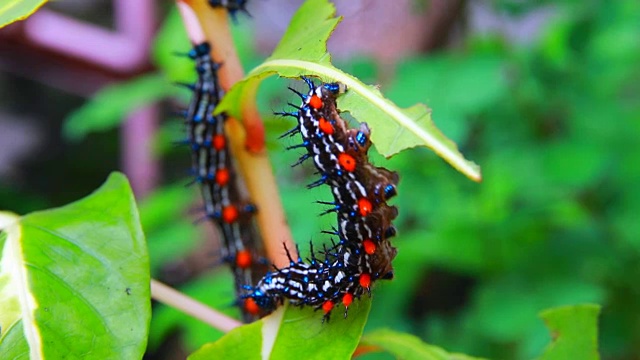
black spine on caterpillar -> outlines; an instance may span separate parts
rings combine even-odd
[[[211,219],[220,229],[223,241],[221,258],[229,265],[235,278],[236,292],[239,298],[244,291],[243,286],[249,283],[256,283],[267,271],[261,241],[252,221],[252,215],[256,210],[254,206],[244,199],[241,194],[224,127],[226,114],[212,115],[224,93],[219,84],[217,75],[218,65],[211,59],[209,43],[197,44],[188,54],[195,62],[198,76],[196,83],[192,86],[193,95],[185,114],[185,120],[187,128],[187,141],[192,151],[192,164],[196,179],[200,186],[205,208],[206,218]],[[254,321],[259,314],[259,310],[241,305],[245,322]]]
[[[302,306],[308,305],[323,310],[327,320],[335,304],[342,302],[346,310],[353,300],[370,291],[371,284],[378,279],[391,279],[393,275],[392,260],[397,252],[388,239],[396,234],[391,222],[397,215],[397,208],[387,205],[386,201],[395,195],[399,176],[394,172],[374,166],[368,161],[367,153],[370,146],[370,130],[364,122],[359,129],[349,129],[345,121],[340,117],[336,107],[336,97],[347,89],[341,84],[329,82],[316,87],[311,80],[303,77],[310,90],[305,94],[292,89],[303,101],[295,112],[283,112],[278,114],[297,118],[298,126],[285,134],[289,136],[299,132],[303,142],[298,147],[304,147],[308,152],[301,157],[299,163],[310,157],[322,178],[309,186],[328,184],[331,188],[334,199],[328,212],[337,212],[338,227],[332,234],[338,235],[340,241],[324,253],[324,257],[318,259],[313,252],[308,263],[292,260],[289,267],[278,269],[263,278],[246,297],[254,300],[257,305],[271,310],[286,299],[292,304]]]
[[[239,11],[243,12],[250,17],[250,13],[246,9],[246,7],[248,0],[208,0],[209,3],[213,8],[220,7],[226,8],[229,13],[234,21],[234,22],[238,22],[237,21],[236,13]]]

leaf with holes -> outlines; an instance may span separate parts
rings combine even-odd
[[[0,211],[0,329],[0,352],[2,359],[60,359],[64,358],[127,359],[141,358],[145,350],[150,316],[149,260],[134,198],[126,178],[121,174],[113,174],[103,186],[87,197],[64,207],[30,214],[23,217]]]
[[[593,360],[598,360],[600,357],[598,351],[598,338],[597,321],[601,306],[593,304],[582,304],[584,305],[567,306],[550,309],[543,311],[540,315],[551,332],[553,340],[551,344],[546,348],[543,354],[539,359],[544,360],[576,359]]]
[[[310,0],[305,2],[295,14],[284,36],[272,55],[264,62],[252,70],[244,79],[233,86],[217,108],[216,112],[225,111],[239,119],[244,101],[252,101],[260,82],[267,77],[276,74],[281,76],[294,78],[303,75],[317,76],[324,81],[336,81],[345,84],[349,90],[338,101],[340,110],[351,113],[359,121],[366,121],[372,130],[372,140],[379,152],[383,155],[389,157],[405,149],[417,146],[427,146],[465,175],[478,182],[481,178],[480,168],[472,162],[465,159],[455,144],[437,129],[432,120],[430,108],[423,104],[417,104],[408,108],[400,108],[384,97],[376,87],[365,85],[356,78],[334,67],[331,63],[331,56],[327,53],[326,42],[340,20],[334,17],[336,8],[326,0]]]

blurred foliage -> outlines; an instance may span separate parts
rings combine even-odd
[[[605,359],[634,359],[640,351],[640,288],[636,285],[640,276],[640,192],[635,190],[640,180],[640,66],[640,4],[637,0],[575,2],[555,1],[555,15],[534,45],[508,44],[501,36],[467,37],[461,47],[409,59],[398,65],[389,83],[382,85],[383,93],[401,107],[423,101],[433,109],[433,118],[438,127],[457,143],[466,156],[483,166],[483,184],[471,183],[429,151],[422,149],[405,152],[389,160],[377,157],[375,163],[400,172],[399,196],[392,201],[399,209],[395,280],[377,285],[367,328],[368,332],[384,327],[414,333],[424,340],[450,351],[497,359],[528,359],[541,356],[552,339],[538,315],[545,308],[587,302],[602,304],[599,332],[600,352]],[[140,210],[149,241],[151,262],[155,275],[167,263],[199,246],[198,229],[190,224],[196,216],[182,216],[198,191],[177,186],[161,189]],[[313,200],[329,200],[327,189],[306,190],[302,185],[312,177],[309,169],[289,167],[298,154],[281,150],[293,140],[275,140],[292,122],[266,117],[268,145],[293,233],[304,253],[308,240],[325,238],[318,233],[335,221],[329,217],[318,217],[308,208]],[[171,14],[154,49],[155,63],[167,79],[189,81],[185,60],[169,54],[186,50],[186,39],[179,23]],[[201,336],[204,325],[163,306],[157,306],[152,323],[152,349],[172,330],[180,326],[190,351],[216,335]],[[182,287],[211,304],[229,304],[234,300],[231,286],[212,285],[219,279],[206,276]],[[284,94],[282,80],[264,82],[258,100],[263,113],[284,108],[289,96]],[[253,51],[251,29],[243,21],[234,28],[241,58],[249,68],[260,60]],[[360,58],[337,66],[366,81],[375,82],[380,70],[372,59]],[[550,2],[495,0],[495,7],[517,17]],[[188,167],[188,151],[161,146],[162,153],[182,170]],[[3,187],[0,196],[9,209],[20,209],[22,199]],[[179,139],[174,120],[161,135]]]
[[[458,142],[465,154],[483,166],[484,181],[479,186],[466,182],[431,153],[419,151],[403,154],[384,164],[402,174],[397,203],[400,209],[396,281],[378,288],[369,325],[371,330],[382,325],[411,331],[447,350],[495,358],[533,358],[550,339],[535,313],[551,306],[588,302],[602,303],[601,352],[605,358],[634,358],[640,351],[640,322],[636,315],[640,309],[640,290],[633,284],[640,274],[640,226],[633,216],[640,212],[640,194],[634,189],[640,179],[640,149],[637,145],[640,114],[639,88],[640,72],[640,4],[635,1],[557,5],[558,14],[535,45],[524,47],[505,43],[501,38],[470,38],[462,49],[410,60],[398,66],[395,80],[387,93],[396,103],[423,101],[432,107],[435,123]],[[446,286],[462,279],[465,288]]]

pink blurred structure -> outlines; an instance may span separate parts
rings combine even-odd
[[[154,0],[113,0],[115,32],[60,14],[45,8],[39,10],[26,20],[8,26],[0,31],[0,49],[8,48],[18,55],[15,61],[6,61],[1,64],[11,71],[45,81],[49,85],[86,96],[90,96],[106,83],[119,79],[128,78],[150,69],[149,50],[156,28],[155,4]],[[154,188],[159,178],[159,164],[150,151],[150,140],[156,130],[158,114],[156,107],[152,105],[138,110],[129,115],[122,128],[121,157],[121,167],[129,178],[134,191],[138,197],[142,197]],[[30,53],[46,53],[48,65],[43,63],[41,55],[36,65],[20,58],[20,53]],[[55,66],[57,62],[70,76],[47,77],[47,67]]]

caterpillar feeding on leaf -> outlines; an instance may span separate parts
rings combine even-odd
[[[206,218],[211,219],[221,231],[222,239],[222,260],[229,264],[235,279],[236,292],[239,297],[244,292],[243,286],[248,283],[256,283],[266,272],[265,258],[259,237],[252,221],[253,214],[257,209],[241,195],[224,127],[226,114],[212,115],[224,93],[219,84],[217,72],[219,65],[212,60],[210,53],[210,45],[205,42],[195,46],[187,55],[195,61],[195,66],[198,76],[195,84],[187,86],[194,92],[189,105],[183,113],[187,130],[187,139],[183,142],[191,147],[192,155],[192,170],[200,187],[205,208]],[[244,321],[249,322],[255,319],[259,312],[246,310],[242,307]]]
[[[345,308],[344,317],[352,302],[371,290],[372,283],[379,279],[391,279],[393,275],[392,261],[397,252],[388,239],[396,234],[391,221],[397,217],[397,207],[387,205],[387,200],[396,195],[396,188],[399,178],[397,173],[373,165],[369,162],[367,154],[370,147],[370,128],[363,122],[358,129],[350,129],[345,120],[341,118],[336,106],[336,97],[347,90],[341,83],[326,83],[316,86],[310,78],[302,77],[310,89],[306,94],[290,89],[302,99],[302,105],[289,104],[297,110],[290,112],[281,112],[275,114],[297,118],[298,125],[281,136],[301,134],[302,143],[288,148],[304,148],[306,151],[293,166],[311,158],[321,178],[307,186],[311,188],[325,184],[330,186],[334,202],[319,202],[330,207],[324,213],[337,213],[338,226],[333,231],[325,232],[337,237],[338,241],[318,252],[314,252],[312,243],[310,257],[304,261],[300,258],[293,260],[286,249],[290,262],[288,267],[276,269],[264,276],[255,287],[246,286],[250,292],[243,297],[265,311],[272,311],[286,299],[292,304],[298,306],[311,306],[324,312],[323,321],[328,320],[333,309],[341,303]]]

